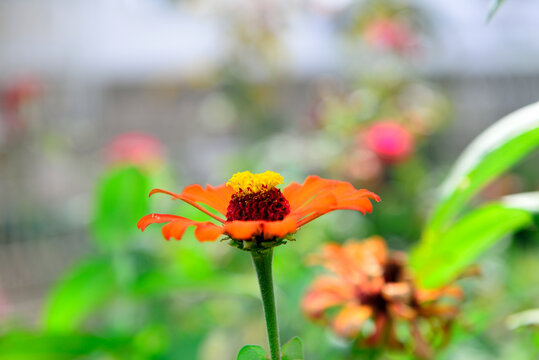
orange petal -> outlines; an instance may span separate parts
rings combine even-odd
[[[227,207],[234,190],[224,185],[222,185],[215,187],[208,185],[204,188],[198,184],[194,184],[185,187],[181,194],[174,193],[163,189],[153,189],[150,193],[151,196],[157,193],[165,193],[177,199],[195,203],[202,203],[214,209],[224,215],[226,214]]]
[[[334,321],[333,327],[337,334],[344,337],[352,337],[356,336],[359,332],[363,324],[373,313],[373,309],[367,306],[352,304],[348,304],[337,316]]]
[[[334,306],[342,304],[342,299],[335,295],[331,293],[315,292],[308,292],[304,297],[302,301],[302,308],[306,315],[307,316],[313,319],[317,319],[323,316],[324,311]]]
[[[183,236],[186,229],[190,226],[196,226],[195,233],[196,238],[200,241],[215,241],[223,232],[223,228],[216,225],[210,222],[199,222],[184,218],[178,217],[177,219],[162,227],[162,233],[166,240],[169,240],[171,237],[180,240]]]
[[[328,212],[329,210],[338,205],[338,201],[334,194],[327,192],[317,196],[307,203],[300,207],[296,210],[290,212],[293,214],[300,218],[301,218],[313,213],[320,213],[320,214]]]
[[[253,236],[260,235],[262,231],[263,223],[262,221],[242,221],[237,220],[224,223],[224,230],[231,238],[239,240],[250,240]]]
[[[323,247],[322,254],[311,257],[311,263],[322,265],[339,276],[352,282],[357,283],[366,283],[369,278],[373,279],[378,277],[382,277],[384,272],[384,266],[387,256],[387,249],[385,243],[381,237],[372,237],[360,242],[356,241],[349,241],[343,245],[336,243],[331,243],[327,244]]]
[[[215,241],[223,234],[224,230],[223,226],[218,226],[212,223],[206,222],[208,223],[202,223],[197,226],[194,233],[196,238],[201,242],[210,241]]]
[[[196,202],[200,202],[207,205],[216,210],[221,214],[226,215],[228,204],[233,193],[233,189],[223,184],[219,186],[215,187],[207,184],[205,189],[200,185],[194,184],[186,187],[184,189],[180,195],[188,198]]]
[[[162,233],[166,240],[168,240],[172,237],[178,240],[182,238],[187,227],[194,225],[197,222],[184,218],[180,218],[169,223],[162,228]]]
[[[306,178],[303,184],[299,184],[295,182],[293,182],[289,185],[283,189],[283,195],[289,202],[292,212],[296,211],[300,207],[310,200],[321,191],[328,187],[333,185],[334,180],[329,180],[318,177],[320,176],[311,175]]]
[[[138,221],[137,226],[141,231],[144,231],[147,226],[153,223],[160,223],[173,221],[182,217],[174,215],[166,214],[150,214],[145,216]]]
[[[263,222],[263,231],[265,239],[270,239],[274,237],[282,238],[288,234],[296,232],[297,226],[296,226],[298,218],[293,216],[288,216],[281,221],[267,221]]]
[[[341,209],[348,209],[362,212],[364,214],[372,211],[372,206],[370,199],[378,201],[381,199],[377,195],[365,189],[356,190],[351,184],[343,181],[331,180],[323,179],[316,176],[309,176],[302,185],[295,183],[291,184],[283,190],[283,194],[290,204],[291,210],[291,214],[297,216],[302,219],[297,226],[301,226],[328,212]]]
[[[344,247],[337,243],[328,243],[323,248],[321,256],[313,257],[315,262],[325,267],[337,275],[350,281],[367,280],[361,274],[357,274],[354,270],[354,262],[348,256]],[[361,276],[361,280],[357,278]]]
[[[316,279],[307,292],[302,301],[302,307],[307,315],[313,318],[319,318],[325,310],[333,306],[346,303],[353,300],[355,296],[355,289],[354,285],[345,281],[341,278],[326,276],[321,276]]]
[[[387,249],[384,239],[378,236],[373,236],[360,242],[354,241],[349,241],[343,246],[343,250],[347,257],[348,261],[355,270],[357,272],[363,273],[371,277],[376,277],[383,276],[384,271],[383,267],[387,259]]]

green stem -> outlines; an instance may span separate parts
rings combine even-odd
[[[251,253],[259,284],[266,323],[268,339],[270,348],[271,360],[281,360],[280,349],[279,333],[274,292],[272,272],[272,267],[273,249],[267,249],[269,250],[257,251],[252,251]]]

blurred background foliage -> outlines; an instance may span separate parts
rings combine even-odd
[[[306,359],[414,359],[411,354],[355,348],[323,326],[309,322],[298,307],[307,287],[322,270],[306,266],[306,258],[326,243],[382,235],[393,249],[411,251],[410,263],[421,285],[437,287],[477,262],[481,275],[458,281],[467,294],[448,343],[436,359],[536,359],[539,355],[538,314],[539,253],[537,196],[506,197],[539,190],[537,110],[499,121],[497,131],[484,130],[501,117],[539,98],[538,42],[534,35],[538,6],[514,0],[506,3],[485,27],[489,3],[405,1],[209,1],[29,1],[0,3],[0,117],[0,359],[234,359],[242,344],[266,344],[258,290],[249,257],[223,243],[198,244],[190,232],[181,242],[164,242],[157,226],[141,234],[134,224],[148,212],[177,213],[200,221],[208,218],[189,206],[147,194],[154,187],[178,190],[192,182],[221,184],[237,171],[278,171],[288,181],[302,181],[308,173],[345,180],[378,193],[383,200],[368,217],[346,211],[329,214],[301,229],[295,242],[276,250],[274,275],[282,340],[298,335],[303,339]],[[480,133],[470,150],[461,151]]]

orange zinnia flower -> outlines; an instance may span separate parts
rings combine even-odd
[[[404,348],[407,342],[412,343],[416,356],[427,359],[433,357],[433,349],[424,332],[426,326],[431,330],[430,335],[437,335],[439,340],[441,335],[447,335],[451,320],[459,312],[455,304],[442,303],[442,298],[460,299],[462,295],[461,288],[452,285],[432,290],[418,288],[407,271],[405,254],[401,252],[388,253],[386,245],[382,238],[376,236],[361,242],[351,241],[343,245],[333,243],[325,246],[322,254],[313,258],[314,263],[323,265],[335,275],[318,277],[307,292],[302,303],[303,310],[309,318],[330,324],[335,332],[342,337],[357,339],[359,346],[384,346],[390,348]],[[407,333],[408,339],[398,336],[395,325],[400,321],[408,325]],[[367,323],[373,324],[373,330],[369,331]],[[425,324],[420,323],[426,319]]]
[[[309,176],[301,185],[293,182],[282,190],[277,188],[283,181],[282,175],[269,171],[259,174],[253,174],[247,171],[235,174],[226,184],[215,187],[208,185],[205,188],[197,184],[188,186],[179,194],[159,189],[151,190],[150,196],[156,193],[164,193],[188,203],[215,219],[219,224],[207,221],[199,222],[175,215],[163,214],[151,214],[143,217],[137,224],[142,231],[151,223],[168,223],[162,229],[163,235],[167,240],[171,238],[181,239],[187,227],[195,225],[195,236],[200,241],[214,241],[223,235],[239,241],[255,240],[260,243],[282,239],[307,223],[329,212],[340,209],[356,210],[364,214],[373,210],[370,199],[381,200],[376,194],[364,189],[357,190],[348,182],[324,179],[317,176]],[[213,213],[201,205],[205,205],[215,210],[219,215]]]

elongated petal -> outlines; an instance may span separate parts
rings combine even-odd
[[[225,232],[232,238],[238,240],[250,240],[255,236],[263,235],[266,240],[276,237],[281,238],[296,231],[297,217],[286,216],[282,221],[265,221],[261,220],[253,221],[240,221],[238,220],[226,222],[224,226]]]
[[[198,184],[194,184],[188,186],[183,189],[182,193],[178,194],[162,189],[154,189],[150,192],[150,196],[157,193],[166,193],[174,198],[186,201],[187,200],[191,202],[204,204],[214,209],[225,216],[228,204],[233,193],[233,190],[229,187],[222,185],[215,187],[208,185],[204,188]]]
[[[194,233],[196,238],[201,242],[210,241],[214,241],[218,239],[224,232],[223,226],[218,226],[212,223],[206,222],[208,223],[202,223],[197,226]]]
[[[269,239],[275,237],[281,238],[287,235],[287,234],[294,233],[297,229],[296,225],[298,218],[293,216],[288,216],[281,221],[267,221],[263,222],[263,231],[265,239]]]
[[[303,184],[299,184],[295,182],[293,182],[283,189],[283,194],[290,204],[291,210],[293,212],[310,200],[322,191],[327,188],[334,184],[334,180],[323,179],[318,176],[311,175],[306,178]]]
[[[196,226],[195,232],[195,236],[200,242],[207,241],[214,241],[224,232],[223,228],[214,224],[210,222],[199,222],[191,220],[186,218],[179,217],[162,228],[162,233],[166,240],[173,238],[180,240],[183,236],[186,229],[190,226]]]
[[[225,232],[232,238],[238,240],[250,240],[254,236],[262,234],[263,225],[263,221],[243,221],[235,220],[237,221],[226,222],[224,226]]]
[[[182,238],[187,227],[194,225],[196,222],[185,218],[181,218],[169,223],[162,227],[162,233],[166,240],[170,240],[171,236],[177,240],[179,240]]]
[[[205,200],[200,196],[196,195],[200,191],[198,188],[202,189],[204,191],[200,185],[195,184],[187,187],[186,189],[190,189],[188,193],[191,191],[195,195],[191,196],[184,194],[185,190],[181,194],[177,194],[166,190],[160,189],[153,189],[149,195],[151,196],[157,193],[162,193],[167,194],[171,196],[176,199],[184,201],[220,222],[224,223],[225,220],[212,213],[197,203],[200,202],[209,206],[217,206],[211,200],[211,196],[206,196],[207,199]],[[192,190],[193,186],[196,190]]]
[[[320,264],[340,277],[351,282],[358,282],[367,280],[363,273],[355,271],[354,259],[350,259],[343,246],[337,243],[329,243],[324,245],[322,253],[314,255],[309,257],[310,264]]]
[[[337,334],[344,337],[354,337],[357,335],[365,321],[373,314],[373,309],[367,306],[352,304],[348,304],[337,316],[334,321],[333,326]]]
[[[201,186],[202,185],[194,184],[184,188],[184,189],[180,195],[188,198],[196,202],[199,202],[207,205],[216,210],[221,214],[226,215],[228,205],[231,197],[234,192],[232,188],[225,185],[224,184],[213,188],[211,185],[206,185],[206,189]]]
[[[150,214],[145,216],[138,221],[137,226],[141,231],[144,231],[147,226],[153,223],[160,223],[173,221],[178,219],[182,217],[174,215],[166,214]]]
[[[374,236],[361,242],[350,241],[343,245],[336,243],[329,243],[323,246],[322,253],[310,257],[310,263],[321,265],[333,272],[337,275],[354,283],[358,283],[367,284],[369,278],[383,277],[384,271],[383,264],[384,266],[387,256],[387,249],[385,243],[381,237]]]
[[[291,211],[291,215],[298,216],[301,220],[297,226],[301,226],[328,212],[341,209],[346,209],[358,211],[364,213],[372,211],[372,205],[370,199],[377,201],[381,200],[376,194],[364,189],[357,190],[349,183],[342,181],[324,179],[317,176],[309,176],[302,185],[296,183],[292,183],[283,190],[283,194],[290,204]]]
[[[324,276],[319,278],[315,281],[307,292],[302,302],[302,307],[307,316],[314,318],[319,318],[323,315],[324,311],[331,307],[344,304],[354,299],[354,287],[349,283],[340,278]]]

